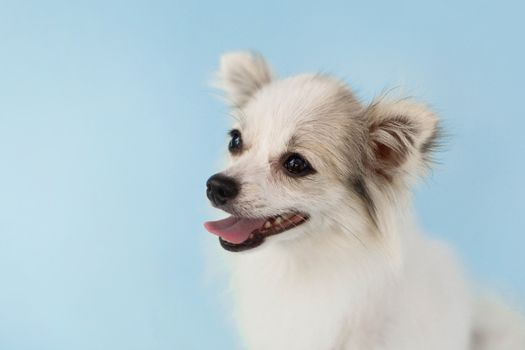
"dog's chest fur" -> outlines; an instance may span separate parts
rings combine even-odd
[[[399,274],[384,270],[383,256],[364,256],[346,254],[335,245],[318,241],[296,247],[290,245],[285,251],[277,248],[234,257],[233,283],[237,320],[247,348],[251,350],[274,349],[318,350],[323,349],[403,349],[465,349],[468,341],[468,304],[465,289],[453,260],[448,260],[450,254],[440,247],[432,247],[422,240],[419,252],[407,257],[413,266],[401,268]],[[434,334],[444,333],[452,335],[450,339],[433,338]],[[447,320],[436,320],[437,314],[446,314]],[[450,309],[448,313],[443,313],[443,308]],[[426,268],[427,274],[420,275]],[[436,328],[443,329],[436,333]]]

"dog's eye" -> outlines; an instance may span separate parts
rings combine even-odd
[[[231,140],[230,141],[228,147],[229,150],[232,154],[240,152],[242,149],[242,141],[241,134],[239,130],[233,129],[235,130],[230,131]]]
[[[309,165],[308,161],[298,154],[294,153],[287,156],[283,164],[284,167],[290,175],[295,176],[304,176],[309,174],[313,172],[313,168]]]

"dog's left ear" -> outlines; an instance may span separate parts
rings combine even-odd
[[[389,180],[393,179],[396,175],[405,175],[420,174],[431,158],[431,153],[438,144],[439,128],[438,117],[424,105],[410,101],[404,100],[395,102],[379,101],[366,108],[365,116],[369,132],[368,148],[369,152],[368,166],[377,174]]]
[[[218,80],[214,85],[224,91],[230,104],[236,107],[242,107],[254,94],[258,90],[265,85],[271,82],[273,76],[270,68],[262,56],[258,54],[250,52],[233,52],[222,55],[220,62],[220,67],[218,73]]]

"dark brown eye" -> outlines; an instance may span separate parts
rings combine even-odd
[[[304,176],[309,174],[314,171],[307,161],[300,154],[294,153],[289,155],[286,159],[283,164],[284,167],[290,175],[295,176]]]
[[[233,129],[235,130],[230,131],[231,140],[230,141],[228,147],[230,153],[237,153],[241,151],[242,149],[242,141],[241,134],[239,130]]]

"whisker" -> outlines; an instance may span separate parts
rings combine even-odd
[[[290,223],[295,227],[299,226],[298,225],[288,218],[282,218],[285,220]],[[302,216],[297,214],[295,215],[298,216],[302,219],[304,220],[307,219]]]
[[[337,224],[341,226],[345,229],[345,231],[353,235],[363,246],[363,247],[367,248],[367,247],[363,240],[358,236],[348,227],[344,224],[335,218],[322,213],[318,213],[322,215],[323,215],[330,220],[334,221]]]

